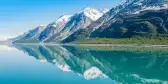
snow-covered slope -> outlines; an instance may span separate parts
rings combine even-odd
[[[59,33],[65,26],[68,21],[70,20],[71,16],[72,15],[64,15],[59,18],[59,19],[54,22],[53,22],[47,26],[45,30],[40,34],[39,39],[40,40],[42,41],[46,40],[55,34]]]
[[[168,8],[167,1],[165,0],[133,0],[132,2],[128,3],[126,7],[122,12],[122,13],[127,14],[137,14],[143,11],[150,10],[156,10],[167,9]]]

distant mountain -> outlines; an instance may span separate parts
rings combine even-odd
[[[24,33],[24,34],[17,37],[13,39],[15,43],[16,42],[20,42],[18,43],[23,42],[39,42],[38,38],[40,34],[45,28],[46,27],[42,25],[37,27],[36,28],[31,30],[26,33]]]

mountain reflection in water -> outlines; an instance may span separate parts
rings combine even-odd
[[[168,57],[166,52],[161,53],[157,52],[142,52],[127,50],[128,49],[122,50],[107,50],[109,51],[103,50],[96,50],[88,48],[75,47],[71,46],[52,46],[36,45],[38,46],[30,45],[15,45],[16,48],[22,51],[23,51],[29,55],[34,57],[42,62],[49,62],[51,63],[60,69],[65,72],[73,72],[79,75],[84,77],[87,80],[89,80],[97,78],[108,78],[117,82],[118,83],[129,84],[133,84],[137,83],[142,84],[156,84],[164,84],[162,83],[168,84],[168,72],[167,74],[168,66]]]

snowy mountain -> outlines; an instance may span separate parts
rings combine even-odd
[[[25,41],[29,42],[33,41],[34,42],[57,42],[61,41],[66,38],[70,35],[74,33],[76,31],[80,29],[85,28],[93,22],[100,18],[102,15],[108,11],[108,9],[103,9],[100,11],[96,9],[92,8],[86,8],[81,11],[73,15],[64,15],[59,18],[56,21],[49,24],[45,27],[44,26],[40,26],[18,37],[17,36],[17,41],[15,42],[27,42]]]
[[[130,38],[137,35],[142,35],[146,36],[144,34],[148,35],[151,34],[166,34],[168,33],[167,22],[168,16],[167,18],[168,13],[168,9],[167,2],[166,2],[163,0],[134,0],[128,4],[121,10],[117,13],[116,12],[115,16],[109,19],[101,25],[98,29],[94,31],[91,35],[92,38],[99,37],[103,38],[104,37],[108,38],[112,38],[129,37]]]
[[[50,41],[54,42],[57,41],[61,41],[68,37],[68,36],[72,34],[76,31],[80,29],[85,28],[89,25],[94,21],[95,21],[100,18],[103,14],[103,13],[95,9],[91,8],[86,8],[80,12],[77,13],[72,16],[71,17],[70,19],[65,26],[61,31],[61,32],[54,35],[46,42],[52,42]]]
[[[101,13],[104,13],[102,16],[95,21],[94,21],[89,25],[83,29],[79,29],[78,31],[73,32],[73,34],[69,35],[67,38],[62,41],[64,43],[73,41],[85,38],[88,38],[91,34],[92,32],[96,30],[105,23],[108,23],[110,19],[114,17],[114,16],[120,12],[118,11],[122,11],[120,10],[124,9],[125,6],[121,5],[119,5],[109,10],[107,9],[101,9]]]

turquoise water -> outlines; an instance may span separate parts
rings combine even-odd
[[[142,49],[122,48],[102,49],[81,47],[65,46],[49,46],[39,45],[33,46],[35,45],[15,45],[14,47],[0,46],[0,84],[120,84],[118,83],[127,84],[168,84],[168,57],[166,52],[167,48],[163,49],[166,51],[160,50],[162,51],[154,50],[147,51]]]

